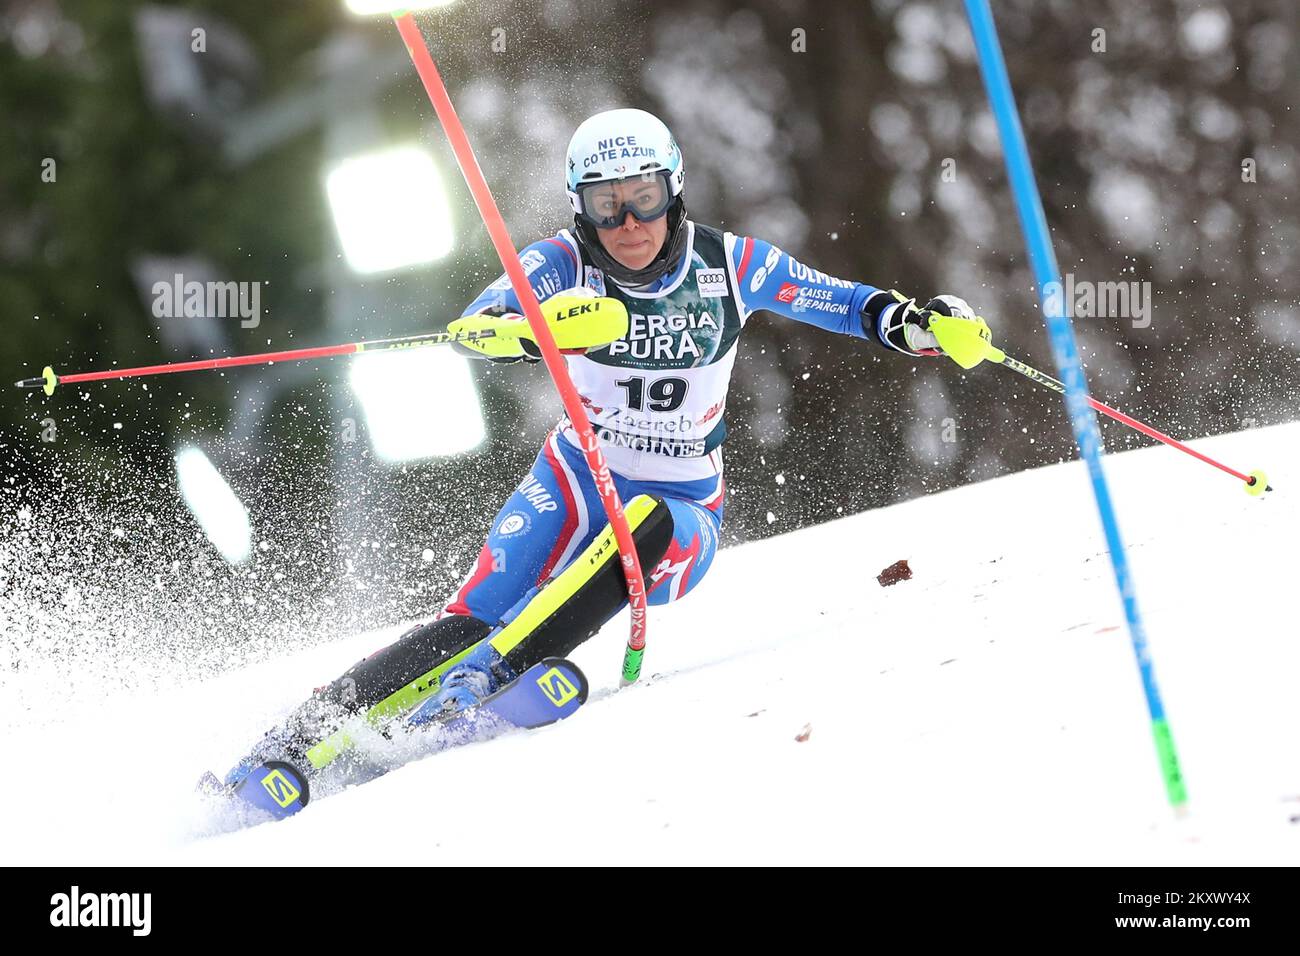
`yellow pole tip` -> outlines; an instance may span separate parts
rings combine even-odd
[[[1269,489],[1269,483],[1266,475],[1260,468],[1248,473],[1251,480],[1246,483],[1245,489],[1249,495],[1258,497],[1263,495]]]

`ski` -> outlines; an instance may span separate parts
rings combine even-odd
[[[514,730],[541,728],[569,717],[588,699],[589,685],[580,668],[564,658],[547,658],[478,704],[438,718],[422,727],[409,727],[399,718],[382,734],[381,743],[359,748],[330,776],[327,786],[317,788],[318,798],[372,780],[406,764],[464,744],[485,741]],[[252,764],[236,781],[223,783],[210,772],[203,774],[197,791],[231,808],[235,816],[230,822],[239,827],[290,817],[308,806],[317,778],[285,760],[267,760]]]

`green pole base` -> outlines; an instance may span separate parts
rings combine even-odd
[[[629,647],[626,652],[621,680],[624,687],[636,682],[640,675],[644,653],[644,649],[636,650]]]
[[[1175,809],[1181,808],[1187,801],[1188,797],[1185,782],[1182,775],[1169,724],[1165,718],[1153,721],[1152,728],[1159,762],[1164,779],[1169,800]]]

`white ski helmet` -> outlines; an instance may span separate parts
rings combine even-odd
[[[668,127],[654,115],[639,109],[614,109],[595,114],[580,125],[571,138],[566,157],[566,191],[575,215],[575,232],[593,262],[617,281],[639,285],[651,283],[677,265],[685,243],[684,160]],[[655,260],[642,270],[629,270],[606,252],[596,233],[596,228],[616,228],[628,211],[642,221],[668,215],[668,236]],[[625,206],[610,215],[601,215],[591,208],[584,196],[592,184],[636,178],[662,183],[661,201],[641,210]]]

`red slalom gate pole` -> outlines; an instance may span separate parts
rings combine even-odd
[[[516,250],[425,41],[411,13],[394,14],[394,21],[449,141],[499,257],[521,305],[570,420],[579,435],[583,451],[617,541],[628,591],[632,625],[621,678],[624,684],[634,683],[639,676],[646,642],[647,596],[641,567],[627,521],[607,463],[561,355],[517,255]]]

